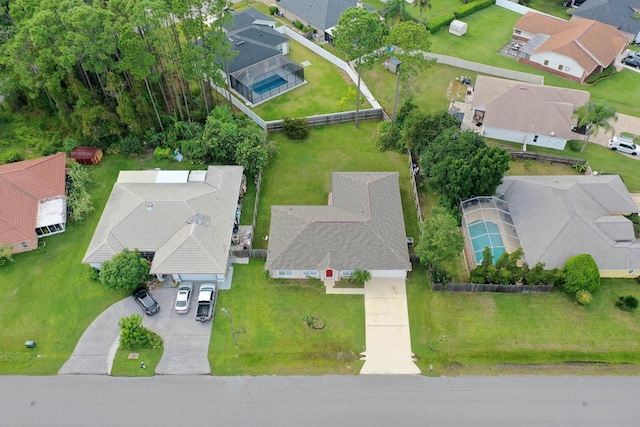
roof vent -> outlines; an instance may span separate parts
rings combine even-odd
[[[526,90],[529,88],[525,86],[520,86],[518,87],[522,90]]]
[[[553,137],[555,134],[555,132],[551,131],[550,133],[550,137],[551,135]]]
[[[146,207],[147,211],[149,212],[153,211],[154,206],[153,203],[148,203]]]

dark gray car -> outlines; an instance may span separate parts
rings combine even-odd
[[[159,304],[155,301],[149,292],[144,287],[140,287],[133,291],[132,296],[140,306],[146,314],[150,316],[158,312],[160,308]]]

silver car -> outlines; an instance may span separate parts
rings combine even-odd
[[[193,289],[193,282],[181,282],[178,288],[175,302],[174,307],[175,313],[186,313],[189,311],[191,302],[191,296]]]
[[[624,136],[614,136],[609,142],[608,147],[613,150],[628,154],[635,155],[640,154],[640,147],[633,142],[633,138],[628,137]]]

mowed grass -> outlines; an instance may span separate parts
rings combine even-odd
[[[163,351],[162,347],[158,349],[141,349],[133,351],[120,348],[118,349],[114,358],[111,374],[111,376],[132,377],[146,377],[155,375],[154,371],[161,358]],[[138,359],[128,359],[130,353],[138,353]],[[141,363],[144,363],[145,369],[142,368]]]
[[[235,265],[232,290],[221,292],[218,300],[209,349],[209,360],[213,375],[310,375],[333,374],[358,374],[363,362],[357,359],[357,355],[364,350],[365,341],[364,312],[364,299],[362,295],[326,295],[322,283],[308,284],[304,281],[293,280],[289,283],[264,279],[264,260],[252,259],[249,265]],[[309,313],[326,321],[325,329],[317,330],[308,328],[302,319]],[[229,312],[229,318],[221,311],[223,307]]]
[[[446,375],[452,372],[462,373],[476,365],[496,365],[509,364],[524,365],[601,362],[616,364],[629,363],[640,364],[640,312],[622,312],[614,306],[615,299],[623,295],[640,296],[640,287],[634,280],[603,279],[600,291],[595,294],[593,303],[585,307],[580,306],[570,297],[558,291],[547,294],[452,293],[431,291],[423,272],[413,271],[407,285],[413,349],[419,360],[418,364],[425,373],[429,371],[429,365],[434,365],[434,375]]]
[[[358,129],[351,123],[314,127],[306,141],[290,141],[282,132],[270,133],[270,138],[278,143],[277,151],[264,172],[258,211],[257,229],[253,247],[267,248],[265,237],[269,232],[271,205],[327,205],[332,172],[356,172],[363,171],[380,172],[395,171],[399,173],[399,183],[403,205],[405,226],[408,236],[418,236],[419,234],[410,181],[408,156],[392,152],[381,152],[373,145],[378,121],[361,121]]]
[[[323,114],[355,110],[355,92],[356,86],[345,72],[331,63],[295,41],[290,40],[290,51],[287,57],[300,65],[305,61],[309,61],[311,65],[304,67],[304,77],[307,83],[262,104],[252,110],[266,121],[287,118],[302,117]],[[361,103],[361,108],[371,108],[366,100]],[[353,87],[353,96],[349,97],[349,87]]]

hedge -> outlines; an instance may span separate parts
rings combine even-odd
[[[463,5],[457,9],[454,13],[456,20],[472,14],[477,11],[488,7],[495,4],[495,0],[477,0]]]
[[[427,23],[426,27],[432,34],[436,32],[442,28],[448,25],[457,17],[452,13],[446,15],[438,17]]]

